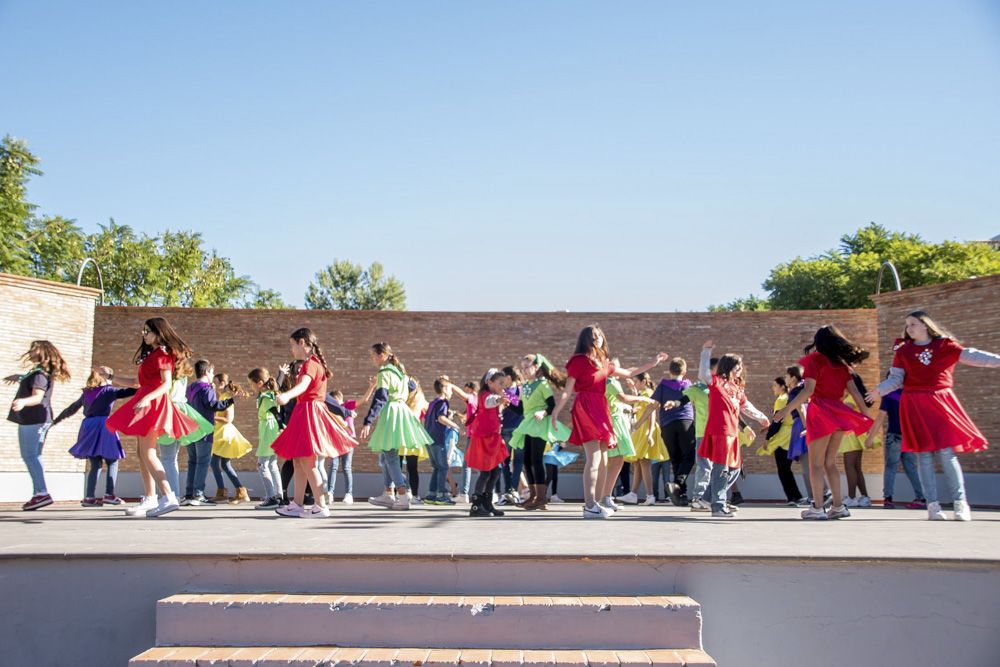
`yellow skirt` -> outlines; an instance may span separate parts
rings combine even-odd
[[[216,422],[214,432],[212,453],[221,457],[231,459],[241,458],[252,450],[252,445],[232,423]]]

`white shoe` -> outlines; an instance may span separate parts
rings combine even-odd
[[[470,504],[470,499],[468,494],[460,494],[455,498],[456,504],[462,504],[466,505]]]
[[[939,502],[932,502],[927,504],[928,516],[928,520],[938,521],[949,520],[942,510]]]
[[[398,499],[392,504],[391,509],[394,510],[401,510],[405,511],[410,509],[410,497],[408,493],[407,495],[402,497]]]
[[[859,501],[854,498],[848,497],[849,498],[844,498],[843,503],[844,506],[849,508],[854,507],[859,507]]]
[[[503,506],[508,504],[508,501],[506,496],[501,496],[498,500],[496,495],[494,495],[495,503],[498,506]]]
[[[599,505],[592,506],[583,508],[583,519],[605,519],[610,517],[614,513],[607,510],[608,509]]]
[[[302,512],[302,518],[325,518],[330,516],[330,511],[328,506],[313,505],[310,509]]]
[[[495,506],[499,504],[499,500],[500,500],[497,494],[493,492],[492,497],[492,504]]]
[[[372,497],[367,500],[372,505],[389,508],[392,508],[396,501],[395,497],[385,492],[377,497]]]
[[[711,505],[700,498],[695,498],[690,501],[689,506],[691,512],[706,512],[711,511]]]
[[[549,499],[549,503],[559,504],[563,504],[566,502],[554,493]]]
[[[957,521],[962,521],[966,522],[972,520],[970,508],[966,501],[954,501],[954,519]]]
[[[740,510],[739,506],[735,505],[733,505],[727,502],[725,507],[727,512],[736,513],[740,511]],[[709,506],[710,508],[710,503]]]
[[[642,505],[651,506],[656,504],[655,496],[649,493],[646,497],[642,504]]]
[[[827,518],[833,520],[843,518],[847,518],[851,516],[849,509],[844,505],[837,507],[831,507],[827,512]]]
[[[829,518],[826,512],[822,508],[817,508],[813,505],[809,505],[811,506],[801,513],[801,518],[805,520],[826,520]]]
[[[872,507],[872,502],[870,497],[866,496],[861,496],[858,500],[858,507],[864,508],[868,508]]]
[[[712,510],[711,515],[714,518],[735,518],[735,514],[730,511],[724,509],[722,510]]]
[[[599,501],[599,505],[609,510],[613,513],[621,510],[622,506],[615,504],[610,496],[606,496]]]
[[[304,516],[305,512],[304,508],[293,501],[288,504],[289,505],[280,506],[274,510],[279,516],[291,518],[301,518]]]
[[[630,492],[619,497],[616,499],[625,504],[636,505],[638,504],[638,498],[636,492]]]
[[[145,517],[148,511],[152,510],[158,506],[157,498],[155,497],[143,497],[137,505],[126,508],[125,511],[126,516],[135,517]]]
[[[408,493],[407,499],[410,504],[419,505],[423,505],[424,501],[418,497],[414,497]]]
[[[351,493],[347,493],[344,497],[342,502],[345,504],[349,505],[354,503],[353,495]]]
[[[176,510],[179,509],[179,503],[175,494],[171,493],[169,495],[161,497],[155,507],[147,511],[145,516],[149,518],[158,517]]]

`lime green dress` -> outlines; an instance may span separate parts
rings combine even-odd
[[[377,452],[396,450],[402,451],[410,451],[432,443],[432,439],[418,419],[406,405],[408,395],[407,378],[405,374],[392,364],[386,364],[378,370],[376,382],[376,391],[381,388],[388,392],[388,400],[378,417],[368,445],[371,450]]]
[[[186,396],[188,381],[186,377],[181,377],[173,380],[170,392],[170,399],[175,410],[193,420],[199,426],[193,431],[183,436],[179,439],[174,439],[167,435],[160,436],[156,442],[160,445],[168,445],[176,443],[183,445],[191,444],[200,440],[214,431],[214,425],[203,417],[188,404]]]
[[[258,445],[256,453],[257,458],[276,456],[271,446],[280,432],[280,424],[271,409],[277,407],[275,393],[271,391],[266,391],[259,394],[257,398],[258,418]]]
[[[624,412],[624,407],[618,400],[618,396],[624,392],[620,382],[615,378],[609,378],[606,382],[606,396],[614,430],[617,441],[616,446],[608,452],[608,457],[634,457],[637,452],[632,441],[627,418]]]
[[[523,449],[525,436],[529,436],[543,440],[547,443],[565,443],[571,435],[571,429],[559,421],[553,428],[551,416],[547,415],[541,420],[536,420],[533,415],[538,412],[547,410],[547,400],[555,395],[548,381],[543,378],[539,378],[521,385],[521,400],[523,408],[523,418],[520,424],[513,432],[509,445],[513,449]]]

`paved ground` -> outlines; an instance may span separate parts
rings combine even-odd
[[[86,509],[62,504],[30,513],[0,508],[0,558],[28,555],[135,555],[139,554],[266,555],[284,554],[493,556],[501,553],[512,557],[579,556],[806,558],[953,560],[1000,562],[1000,511],[976,511],[972,523],[926,521],[924,511],[871,509],[855,510],[851,519],[825,522],[802,522],[796,508],[744,506],[737,519],[720,520],[672,506],[630,507],[608,521],[586,521],[580,518],[580,505],[567,504],[543,513],[511,509],[504,518],[470,519],[461,508],[418,507],[406,512],[391,512],[360,503],[349,506],[337,503],[330,519],[283,519],[270,512],[253,510],[251,505],[183,509],[158,519],[129,519],[117,508]]]

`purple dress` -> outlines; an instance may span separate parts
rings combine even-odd
[[[98,457],[111,461],[122,459],[125,455],[118,435],[105,429],[105,423],[116,400],[134,395],[137,390],[133,388],[118,389],[110,385],[86,388],[78,400],[69,406],[54,420],[53,425],[73,415],[83,407],[84,419],[81,425],[77,441],[68,452],[76,458],[83,459]]]

